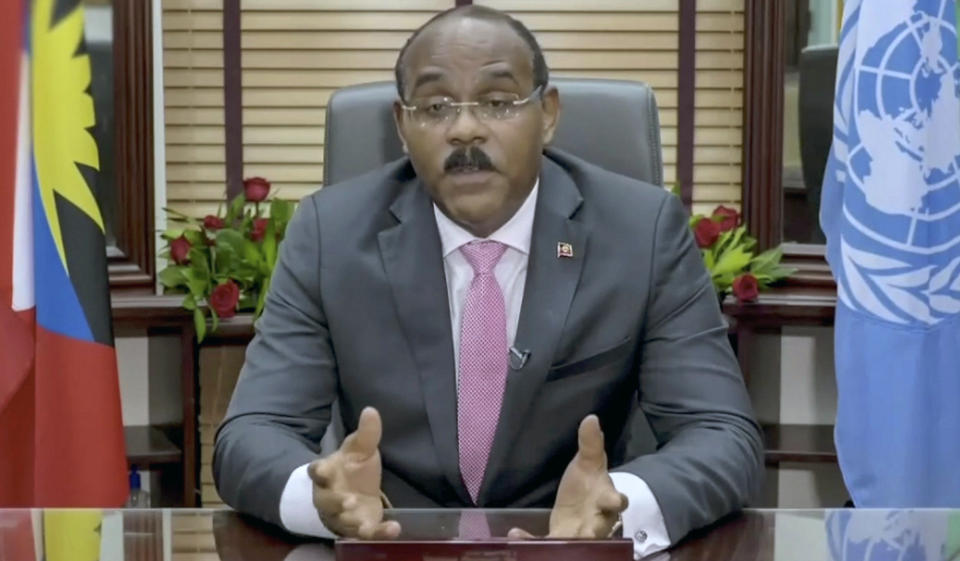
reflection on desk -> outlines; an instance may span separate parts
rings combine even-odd
[[[161,561],[334,560],[333,543],[301,540],[272,527],[228,510],[114,510],[98,511],[37,509],[33,510],[0,510],[0,561],[56,560],[56,555],[71,551],[74,560],[80,552],[98,552],[102,560]],[[946,561],[960,558],[960,511],[934,510],[842,510],[748,510],[692,535],[671,550],[649,557],[650,561],[881,561],[889,560]],[[404,525],[404,540],[453,539],[461,532],[461,510],[394,510],[387,514]],[[483,512],[492,536],[502,536],[513,526],[527,527],[534,532],[545,532],[549,511],[537,510],[470,511],[470,516]],[[563,554],[553,557],[561,561]]]

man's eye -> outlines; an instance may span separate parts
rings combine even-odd
[[[433,103],[426,106],[425,109],[428,113],[435,114],[443,112],[447,104],[441,103]]]

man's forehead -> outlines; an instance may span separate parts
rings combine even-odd
[[[439,21],[425,30],[410,46],[406,67],[411,76],[424,71],[434,71],[449,68],[455,69],[463,65],[468,65],[496,71],[511,69],[516,73],[532,71],[532,54],[529,47],[507,23],[468,17],[459,17]]]

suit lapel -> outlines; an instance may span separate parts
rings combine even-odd
[[[516,437],[524,423],[524,419],[550,368],[582,270],[583,254],[588,236],[583,224],[570,219],[582,202],[582,197],[570,176],[557,164],[545,157],[543,162],[522,306],[514,347],[519,350],[529,352],[527,361],[521,367],[515,360],[511,362],[499,423],[479,499],[480,504],[486,504],[491,489],[504,488],[496,484]],[[559,256],[558,243],[569,243],[574,256]]]
[[[433,440],[443,472],[463,503],[469,504],[470,498],[460,476],[457,444],[456,383],[449,308],[441,245],[430,198],[417,181],[413,180],[406,185],[391,207],[391,211],[400,224],[380,232],[378,240],[387,278],[391,286],[400,321],[418,367],[423,395]]]

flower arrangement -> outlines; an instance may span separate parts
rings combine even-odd
[[[738,210],[720,205],[708,216],[697,214],[690,217],[690,225],[717,294],[720,299],[731,293],[741,302],[755,301],[760,291],[792,274],[795,270],[781,266],[782,250],[779,246],[755,255],[756,239],[749,235]]]
[[[222,207],[216,215],[208,215],[200,220],[170,209],[165,209],[171,221],[177,224],[161,234],[167,244],[160,256],[167,259],[167,265],[158,275],[167,292],[186,293],[181,306],[192,311],[198,339],[202,341],[206,334],[207,310],[209,310],[213,331],[217,329],[220,319],[232,318],[238,311],[253,311],[255,318],[261,313],[277,258],[278,247],[293,212],[293,203],[277,199],[267,200],[272,186],[265,178],[254,177],[244,180],[244,193],[230,201],[224,214]]]

